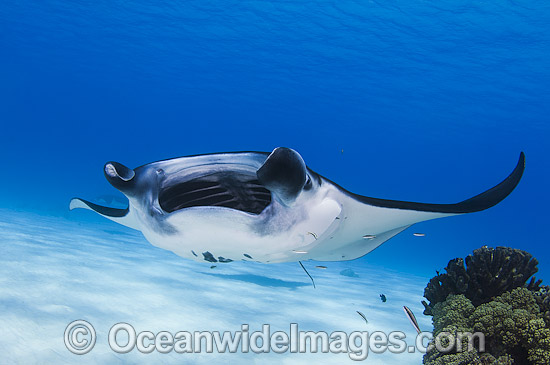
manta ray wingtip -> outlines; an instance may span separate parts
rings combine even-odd
[[[524,167],[525,169],[525,154],[522,150],[520,153],[519,162],[517,163]]]
[[[487,209],[497,204],[506,198],[518,185],[523,175],[525,167],[525,155],[523,151],[521,151],[517,165],[507,178],[499,184],[492,188],[474,197],[457,204],[456,205],[457,207],[461,206],[464,213],[480,211]]]
[[[81,199],[77,198],[72,198],[70,201],[69,206],[69,210],[71,211],[78,208],[87,208],[87,207],[83,201]]]
[[[74,198],[70,200],[69,209],[72,210],[77,208],[81,208],[90,210],[94,211],[99,214],[109,218],[120,218],[125,216],[128,214],[129,208],[121,209],[102,206],[79,198]]]
[[[526,163],[525,160],[525,153],[521,150],[517,165],[509,176],[505,181],[509,179],[510,179],[513,185],[512,191],[517,185],[518,185],[523,175],[525,168]]]

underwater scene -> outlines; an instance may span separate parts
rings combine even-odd
[[[548,236],[550,171],[550,3],[535,1],[384,1],[370,0],[310,1],[227,0],[148,1],[4,0],[0,5],[0,237],[0,364],[354,364],[550,364],[550,253]]]

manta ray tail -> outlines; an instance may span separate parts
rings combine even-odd
[[[120,224],[124,225],[131,228],[138,229],[132,218],[129,214],[129,208],[122,209],[107,207],[95,204],[86,200],[78,198],[74,198],[70,200],[69,209],[72,210],[77,208],[81,208],[90,210],[94,211],[102,216]]]
[[[314,280],[312,277],[301,262],[302,261],[298,261],[300,265],[307,275],[308,275],[312,282],[314,288],[316,288]]]

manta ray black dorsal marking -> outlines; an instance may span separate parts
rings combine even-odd
[[[413,224],[432,219],[480,211],[496,205],[512,192],[522,178],[526,158],[521,152],[518,164],[510,175],[498,185],[480,194],[456,204],[429,204],[372,198],[352,193],[309,169],[300,155],[292,149],[281,147],[275,149],[271,154],[262,152],[239,152],[189,156],[155,162],[131,169],[119,163],[109,161],[104,168],[105,178],[128,198],[129,204],[127,209],[109,208],[76,198],[71,201],[70,208],[86,208],[116,222],[141,231],[153,245],[172,251],[180,256],[200,261],[210,258],[227,263],[247,257],[263,263],[294,262],[303,260],[336,261],[350,260],[363,256]]]

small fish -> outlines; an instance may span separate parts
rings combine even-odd
[[[364,320],[367,325],[368,323],[368,321],[366,317],[362,312],[358,311],[356,311]]]
[[[319,266],[315,266],[316,268],[321,269],[327,269],[327,267],[322,265],[317,265]]]
[[[341,153],[343,154],[344,153],[344,149],[341,149]]]
[[[217,267],[217,265],[214,265],[210,266],[210,269],[213,269]]]
[[[419,335],[421,332],[415,316],[411,310],[408,307],[404,306],[403,308],[405,312],[406,315],[417,332]]]
[[[384,294],[380,294],[380,297],[382,302],[386,302],[387,300],[386,296]]]
[[[318,238],[316,234],[312,232],[308,232],[308,234],[311,234],[315,239],[316,241]]]
[[[376,238],[376,235],[364,235],[363,238],[366,239],[372,240],[372,239]]]
[[[424,233],[413,233],[414,236],[419,237],[423,237],[427,235]]]

